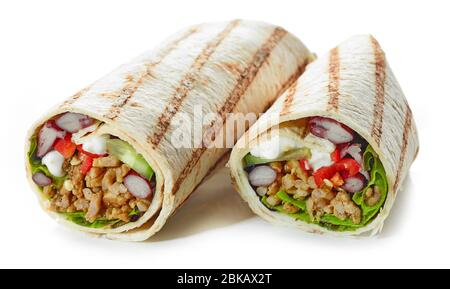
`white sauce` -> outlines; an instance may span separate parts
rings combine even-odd
[[[88,152],[93,154],[102,155],[107,153],[107,139],[110,137],[106,135],[97,136],[99,135],[94,135],[89,137],[83,142],[82,147],[84,151]]]
[[[60,153],[55,150],[53,150],[46,154],[42,159],[42,163],[47,167],[49,171],[53,176],[60,177],[64,176],[64,173],[62,168],[64,161],[64,157]]]
[[[251,150],[251,155],[261,158],[266,159],[274,159],[278,157],[287,151],[297,148],[301,147],[301,144],[297,140],[280,134],[275,134],[272,138],[263,141]]]
[[[276,133],[269,139],[263,141],[253,148],[252,148],[250,152],[253,156],[265,159],[275,159],[279,157],[284,153],[290,150],[305,147],[311,149],[311,159],[308,161],[314,171],[324,166],[328,166],[332,164],[332,162],[330,154],[335,150],[336,146],[326,139],[320,138],[309,133],[305,138],[301,138],[299,134],[293,129],[287,128],[283,128],[281,133]]]

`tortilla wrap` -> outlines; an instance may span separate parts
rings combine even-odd
[[[208,23],[190,27],[175,34],[156,48],[119,67],[104,77],[83,89],[47,113],[31,127],[27,138],[26,153],[30,147],[30,138],[46,121],[59,114],[66,112],[74,112],[87,115],[104,123],[102,130],[131,144],[145,159],[156,174],[156,190],[150,207],[139,220],[114,229],[88,228],[72,223],[59,214],[48,210],[48,202],[31,178],[30,163],[26,164],[28,179],[45,211],[64,225],[80,231],[102,235],[108,238],[132,241],[143,241],[161,229],[169,217],[189,196],[223,154],[227,152],[227,148],[206,148],[202,143],[199,147],[179,148],[170,141],[182,122],[194,119],[193,107],[200,104],[204,113],[218,113],[211,123],[203,124],[204,131],[211,127],[220,128],[213,131],[213,137],[222,133],[220,129],[225,124],[227,112],[262,113],[303,72],[310,54],[305,46],[294,36],[283,29],[266,23],[235,20],[227,23]]]
[[[255,213],[271,223],[291,226],[309,232],[334,235],[373,235],[380,232],[411,165],[418,153],[419,147],[417,131],[411,110],[405,97],[386,60],[385,55],[376,39],[369,35],[360,35],[348,39],[309,65],[305,72],[241,138],[233,149],[229,161],[231,176],[235,188]],[[276,129],[283,135],[287,132],[277,126],[282,123],[314,116],[319,116],[331,118],[340,122],[352,129],[365,139],[378,155],[387,175],[388,191],[385,203],[376,217],[365,226],[354,231],[341,232],[333,231],[319,225],[296,220],[287,215],[269,209],[262,203],[249,182],[247,173],[243,167],[243,159],[258,140],[265,137],[271,128]]]

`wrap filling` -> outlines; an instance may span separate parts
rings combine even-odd
[[[323,117],[312,117],[284,123],[277,128],[264,135],[245,157],[243,163],[249,182],[264,205],[271,210],[286,214],[295,219],[309,223],[313,223],[334,231],[351,231],[367,225],[378,213],[385,202],[388,189],[386,174],[379,158],[370,145],[360,136],[350,128],[332,119]]]
[[[49,209],[63,215],[66,219],[79,225],[94,228],[115,228],[138,220],[150,206],[156,186],[154,172],[145,159],[128,143],[112,135],[102,132],[103,123],[83,114],[67,112],[59,115],[49,120],[37,130],[30,140],[30,148],[28,154],[28,159],[31,169],[32,179],[41,190],[42,194],[49,199]]]

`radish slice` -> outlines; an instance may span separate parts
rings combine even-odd
[[[349,155],[356,161],[357,161],[360,166],[362,167],[363,163],[362,156],[361,145],[356,143],[354,144],[348,145],[343,149],[341,151],[340,157],[343,158],[348,154]]]
[[[41,172],[37,172],[39,173],[35,173],[32,177],[33,181],[39,186],[42,187],[47,186],[51,184],[52,184],[52,179],[48,177],[43,173]]]
[[[346,126],[332,119],[323,117],[314,117],[309,121],[310,131],[315,136],[327,139],[335,144],[340,144],[347,143],[353,140],[354,136],[352,130]]]
[[[61,128],[71,133],[75,133],[82,129],[87,127],[93,124],[94,120],[88,116],[81,114],[68,112],[59,117],[56,121],[56,125]]]
[[[38,137],[38,144],[36,156],[40,158],[41,158],[49,152],[52,148],[56,140],[56,139],[65,137],[65,132],[60,130],[56,129],[51,122],[47,122],[41,129],[39,132]]]
[[[249,181],[251,185],[256,187],[263,186],[267,186],[271,184],[275,181],[276,177],[276,173],[271,167],[264,165],[262,166],[258,166],[256,167],[250,172],[249,177]]]
[[[357,175],[345,179],[345,184],[341,187],[345,190],[350,193],[354,193],[360,191],[364,188],[366,180],[364,176],[361,174],[357,174]]]
[[[151,189],[150,184],[147,180],[136,174],[130,174],[124,178],[124,184],[129,191],[132,195],[138,198],[144,199],[148,198],[151,194],[152,193]]]
[[[364,170],[363,167],[361,167],[360,172],[367,180],[370,180],[370,176],[368,171]]]
[[[340,157],[341,159],[345,157],[348,153],[348,149],[350,145],[351,144],[341,144],[341,145],[337,147],[340,149]]]

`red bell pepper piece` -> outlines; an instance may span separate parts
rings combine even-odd
[[[336,172],[336,167],[333,165],[329,166],[325,166],[320,168],[313,173],[313,175],[315,182],[318,187],[321,187],[323,183],[324,179],[329,179],[333,177]]]
[[[359,173],[360,169],[360,166],[357,161],[351,158],[343,158],[345,159],[341,159],[338,163],[335,164],[336,166],[337,171],[341,172],[345,172],[349,175],[344,177],[350,177],[354,176]]]
[[[337,146],[336,148],[330,155],[332,162],[335,163],[339,162],[341,158],[340,157],[340,150]]]
[[[76,149],[76,146],[71,140],[72,135],[70,133],[66,133],[64,139],[58,139],[55,144],[54,147],[56,151],[57,151],[67,159],[71,158],[74,154]]]
[[[331,179],[335,176],[338,183],[339,179],[335,174],[339,173],[339,177],[347,178],[354,176],[358,174],[360,170],[360,165],[353,159],[349,158],[345,158],[330,166],[326,166],[319,169],[313,173],[313,176],[316,184],[319,188],[323,183],[323,179]]]
[[[79,157],[82,162],[80,169],[82,174],[85,175],[87,174],[92,167],[93,165],[93,159],[91,156],[87,155],[82,152],[79,152]]]

